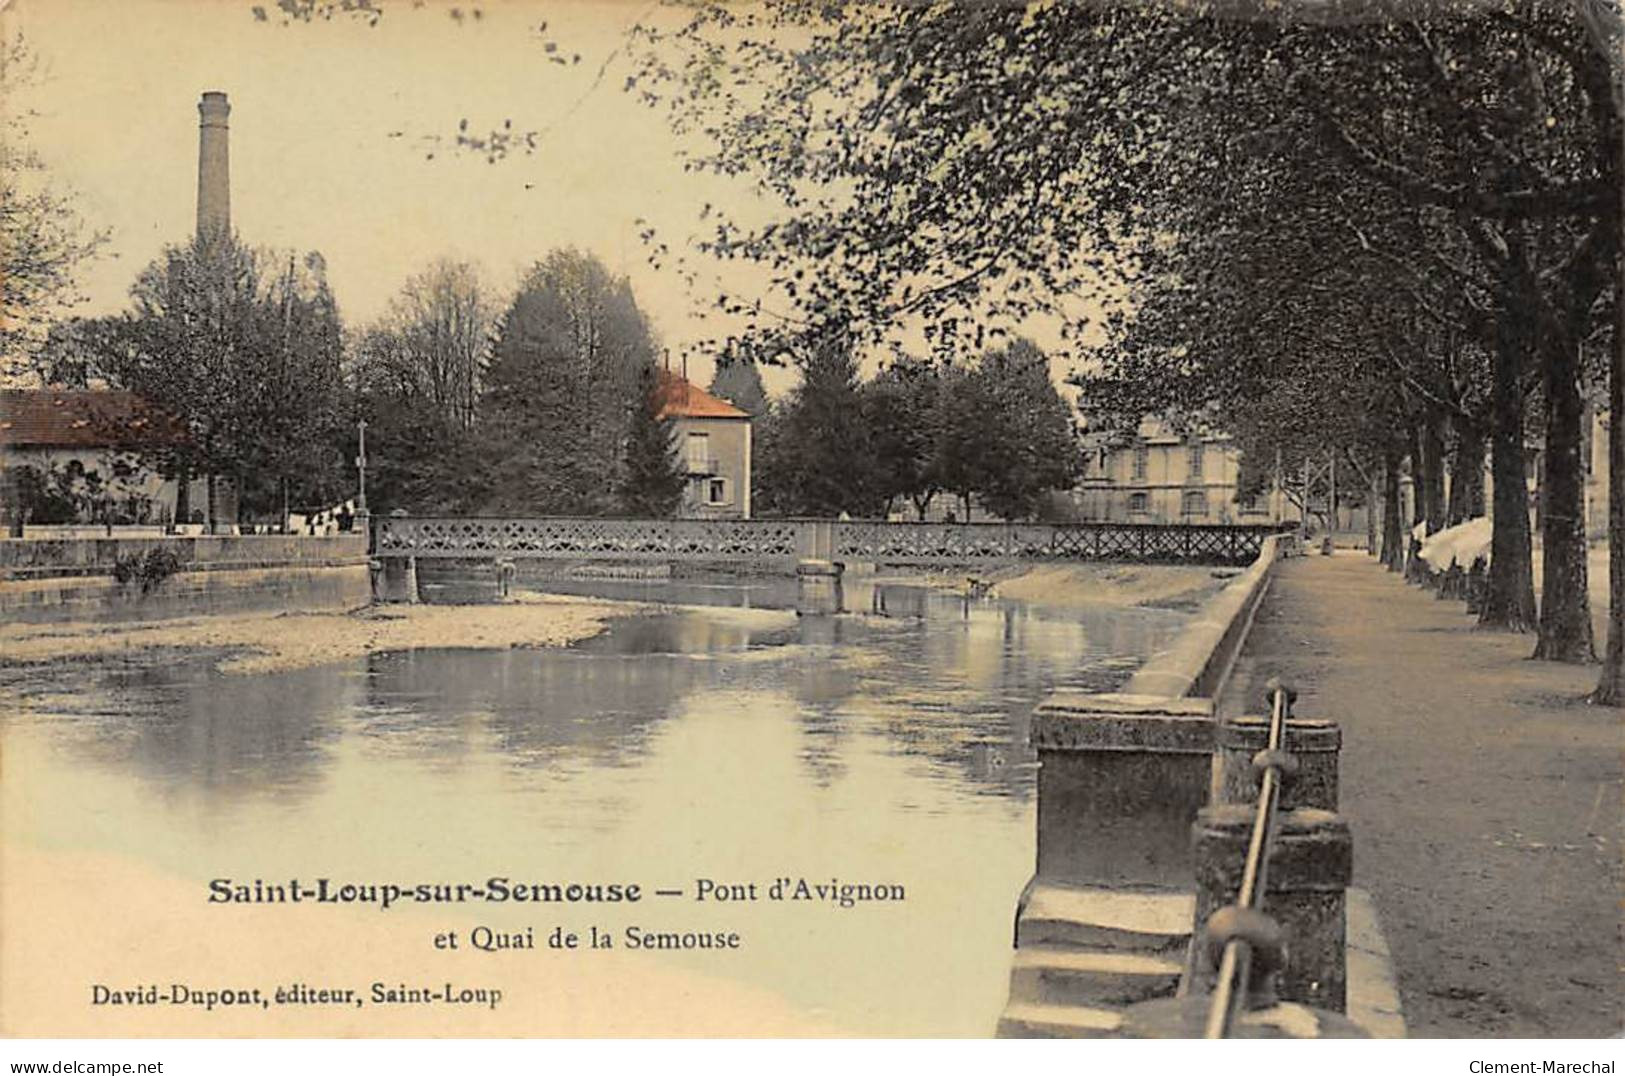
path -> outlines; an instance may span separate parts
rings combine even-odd
[[[1407,1022],[1413,1036],[1578,1037],[1617,1035],[1625,1024],[1621,899],[1625,894],[1622,752],[1625,712],[1574,703],[1595,684],[1598,669],[1527,661],[1533,637],[1478,631],[1460,601],[1443,601],[1385,571],[1361,552],[1283,561],[1223,704],[1258,711],[1264,680],[1280,674],[1299,688],[1298,715],[1337,719],[1344,729],[1342,808],[1355,834],[1355,884],[1371,891],[1394,954]]]

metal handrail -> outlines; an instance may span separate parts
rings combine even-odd
[[[1271,715],[1267,747],[1255,760],[1263,770],[1253,824],[1236,905],[1247,912],[1260,909],[1267,882],[1268,860],[1274,830],[1283,770],[1290,764],[1282,749],[1289,696],[1286,687],[1275,685],[1272,690]],[[1250,989],[1254,947],[1245,937],[1235,936],[1226,941],[1219,964],[1218,973],[1204,1031],[1204,1038],[1225,1038]]]

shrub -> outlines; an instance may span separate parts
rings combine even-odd
[[[122,585],[138,581],[142,594],[147,594],[180,569],[180,558],[173,550],[160,546],[151,549],[144,555],[134,553],[120,556],[115,560],[112,571],[114,579]]]

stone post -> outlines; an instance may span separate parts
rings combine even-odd
[[[1188,890],[1191,871],[1190,825],[1207,800],[1212,777],[1213,725],[1210,699],[1056,692],[1035,710],[1031,737],[1039,757],[1037,817],[1037,884]]]
[[[1285,932],[1285,962],[1277,981],[1281,1000],[1343,1013],[1346,1005],[1346,890],[1352,876],[1352,842],[1346,822],[1334,812],[1310,808],[1278,812],[1262,908]],[[1214,912],[1236,902],[1255,814],[1254,804],[1228,804],[1202,809],[1193,828],[1193,852],[1197,890],[1195,920],[1199,928]],[[1198,966],[1191,986],[1197,993],[1211,990],[1213,968]]]
[[[1290,719],[1286,722],[1283,748],[1297,759],[1297,772],[1283,782],[1279,806],[1283,811],[1309,806],[1333,812],[1337,809],[1339,784],[1338,765],[1342,734],[1334,721]],[[1216,751],[1219,768],[1214,803],[1255,803],[1258,795],[1258,775],[1253,766],[1253,757],[1268,746],[1269,718],[1249,715],[1223,720],[1216,730]]]

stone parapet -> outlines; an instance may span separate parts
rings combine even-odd
[[[1287,538],[1274,534],[1264,540],[1260,554],[1246,570],[1204,605],[1195,618],[1186,624],[1172,645],[1155,655],[1139,669],[1124,688],[1124,693],[1172,698],[1197,697],[1218,698],[1245,640],[1258,606],[1267,590],[1274,562],[1287,553]]]
[[[1053,696],[1038,707],[1033,718],[1033,742],[1038,751],[1037,876],[1042,883],[1099,886],[1183,887],[1190,883],[1189,826],[1197,810],[1208,801],[1214,729],[1210,709],[1196,702],[1082,694]]]

